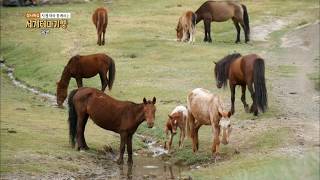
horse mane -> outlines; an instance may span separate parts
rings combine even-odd
[[[242,56],[240,53],[234,53],[226,56],[222,59],[216,63],[215,68],[215,76],[216,80],[220,81],[222,82],[224,87],[227,85],[227,81],[229,77],[229,68],[231,63],[238,58]]]

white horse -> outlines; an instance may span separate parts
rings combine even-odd
[[[230,120],[231,112],[224,111],[222,101],[220,97],[212,94],[209,90],[198,88],[188,94],[187,102],[187,106],[189,115],[187,125],[187,130],[188,134],[192,139],[192,144],[193,152],[197,151],[199,147],[198,138],[198,132],[199,128],[203,125],[211,125],[212,127],[213,137],[212,154],[218,157],[219,151],[220,140],[219,135],[222,130],[222,144],[228,144],[230,135],[232,129]]]

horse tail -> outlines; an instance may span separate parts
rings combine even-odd
[[[248,12],[246,6],[242,4],[241,5],[243,9],[243,17],[244,23],[246,27],[248,34],[249,36],[250,32],[249,19],[249,17]]]
[[[107,71],[109,71],[108,78],[109,76],[108,81],[108,86],[109,90],[111,90],[114,82],[115,76],[116,71],[115,64],[114,60],[110,58],[109,70]]]
[[[265,69],[264,60],[260,58],[257,58],[254,64],[254,72],[253,77],[255,93],[254,99],[258,108],[263,112],[268,108],[267,95],[267,91],[265,81]]]
[[[77,129],[77,115],[73,100],[74,95],[75,95],[78,90],[79,89],[74,89],[76,90],[71,91],[68,98],[69,114],[68,120],[69,126],[69,136],[70,142],[73,148],[75,145],[75,141]]]

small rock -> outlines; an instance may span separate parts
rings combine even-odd
[[[26,108],[17,108],[14,110],[26,111]]]
[[[177,7],[182,7],[182,5],[181,4],[177,4]]]
[[[17,133],[17,131],[13,130],[8,130],[8,133]]]

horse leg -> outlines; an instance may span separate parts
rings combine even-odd
[[[249,108],[247,103],[246,100],[246,85],[242,85],[241,87],[242,89],[242,93],[241,100],[244,106],[245,112],[249,112]]]
[[[199,125],[198,124],[195,130],[195,139],[196,143],[195,141],[196,149],[197,152],[199,148],[199,140],[198,135],[198,131],[201,126]]]
[[[171,133],[170,135],[169,146],[168,150],[170,153],[171,148],[174,135],[174,134]]]
[[[220,133],[220,126],[218,125],[214,125],[213,127],[214,133],[214,137],[212,149],[212,156],[215,156],[215,158],[219,158],[219,151],[220,141],[219,137]]]
[[[123,133],[120,133],[121,140],[120,143],[120,148],[119,153],[120,151],[119,159],[117,160],[117,164],[123,164],[123,157],[125,150],[125,145],[127,142],[127,133],[121,132]]]
[[[101,90],[101,91],[105,91],[105,90],[107,86],[107,76],[106,78],[107,74],[106,76],[107,73],[104,71],[103,71],[99,73],[100,78],[102,87]]]
[[[127,138],[127,146],[128,160],[128,164],[131,165],[133,164],[132,155],[132,138],[133,134],[129,134]]]
[[[169,134],[168,129],[165,129],[166,136],[164,145],[164,149],[168,149],[167,142],[167,141],[169,138],[168,139]]]
[[[241,25],[245,35],[245,43],[247,43],[249,41],[248,30],[243,21],[239,23],[241,24]]]
[[[205,20],[203,20],[204,24],[205,36],[203,41],[206,42],[208,41],[207,34],[207,25]]]
[[[82,78],[76,78],[76,80],[78,88],[83,87],[83,85]]]
[[[77,147],[78,145],[77,149],[80,150],[84,150],[88,149],[88,148],[85,142],[84,133],[86,123],[88,119],[88,115],[83,113],[83,114],[78,113],[77,116],[78,116],[77,121]]]
[[[88,120],[89,115],[87,114],[86,113],[83,123],[83,131],[82,138],[82,142],[84,146],[84,149],[87,150],[90,148],[87,146],[84,134],[85,130],[86,124]]]
[[[102,41],[102,45],[105,45],[105,34],[106,30],[104,29],[102,33],[103,36]]]
[[[234,111],[235,107],[234,109],[235,94],[235,86],[237,85],[230,84],[231,96],[231,114],[234,114],[235,109]]]
[[[253,89],[252,82],[249,86],[248,84],[248,88],[251,94],[251,97],[253,101],[252,105],[250,109],[250,113],[252,113],[253,112],[256,117],[258,115],[258,111],[256,106],[255,97],[255,93]]]
[[[239,25],[238,21],[233,18],[234,19],[232,19],[234,24],[236,28],[237,33],[237,37],[235,43],[239,43],[240,41],[240,31],[241,29]]]
[[[204,21],[206,30],[207,32],[207,40],[208,42],[212,42],[211,35],[211,19],[205,19]]]
[[[180,128],[180,136],[179,147],[182,148],[183,148],[185,136],[185,128]]]
[[[97,30],[97,34],[98,38],[97,43],[100,47],[101,44],[101,38],[99,28],[98,26]]]

